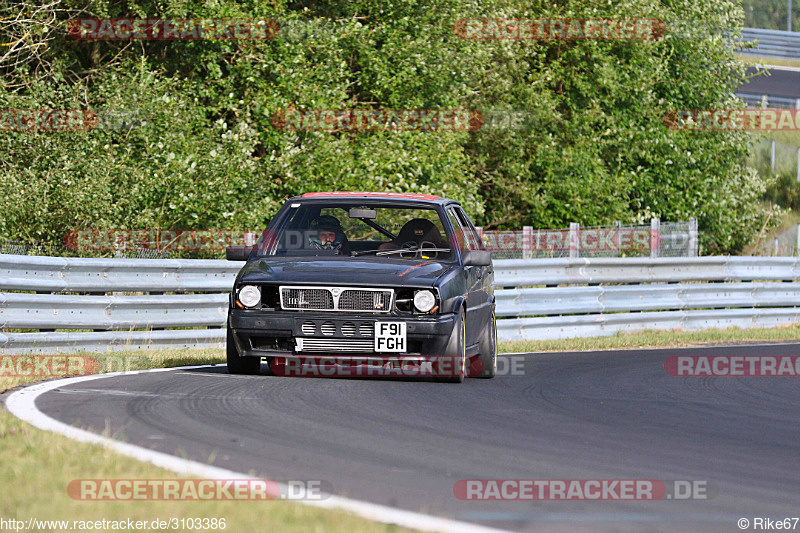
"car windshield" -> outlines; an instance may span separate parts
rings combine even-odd
[[[412,260],[436,260],[451,261],[454,256],[444,225],[436,209],[392,204],[366,203],[361,202],[351,204],[333,203],[295,203],[279,221],[278,226],[264,232],[256,246],[256,252],[260,255],[293,256],[318,256],[322,255]]]

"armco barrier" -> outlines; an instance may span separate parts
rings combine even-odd
[[[83,292],[136,291],[151,292],[218,292],[229,291],[242,263],[238,263],[216,260],[178,260],[71,258],[0,255],[0,290],[21,290]]]
[[[768,57],[775,58],[800,59],[800,32],[795,32],[750,28],[743,28],[742,33],[742,38],[744,42],[759,41],[756,48],[741,51],[742,54]]]
[[[788,257],[692,257],[686,258],[594,258],[511,260],[494,261],[499,340],[527,340],[606,335],[650,329],[681,329],[690,330],[730,327],[767,327],[798,323],[800,315],[800,259]],[[0,353],[41,353],[224,346],[227,294],[242,263],[210,260],[88,259],[0,255]],[[36,329],[40,332],[9,332],[16,329]]]

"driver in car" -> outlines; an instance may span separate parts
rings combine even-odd
[[[322,215],[313,220],[310,226],[312,235],[316,232],[316,238],[312,236],[310,240],[312,246],[318,250],[329,250],[332,254],[341,255],[349,255],[347,244],[347,240],[340,222],[336,217],[329,215]]]
[[[426,219],[415,218],[405,224],[394,239],[379,246],[379,251],[389,251],[406,249],[412,252],[419,251],[420,256],[424,259],[428,259],[439,256],[435,249],[445,249],[449,247],[446,240],[443,239],[440,231],[435,224]],[[430,255],[424,253],[424,249],[431,249]]]

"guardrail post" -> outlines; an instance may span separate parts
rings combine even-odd
[[[580,257],[580,223],[570,223],[569,242],[569,258],[576,258]]]
[[[693,257],[698,257],[698,223],[696,218],[691,217],[689,221],[689,243],[688,256]]]
[[[797,182],[800,183],[800,148],[797,148]]]
[[[254,232],[246,232],[244,233],[245,245],[248,246],[254,246],[258,240],[260,236],[258,233]]]
[[[800,256],[800,224],[799,222],[796,226],[796,248],[795,252],[797,256]]]
[[[771,168],[773,172],[775,171],[776,161],[776,142],[773,138],[771,141]]]
[[[660,237],[660,218],[651,218],[650,245],[650,258],[657,258],[659,255],[659,248],[661,240]]]
[[[522,243],[523,259],[530,259],[534,256],[533,251],[534,247],[533,240],[533,226],[523,226],[522,235]]]

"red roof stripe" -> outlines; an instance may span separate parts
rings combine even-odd
[[[396,198],[416,199],[425,200],[436,200],[442,197],[435,195],[412,193],[400,193],[378,192],[344,191],[332,191],[330,192],[313,192],[301,194],[303,198],[310,197],[373,197]]]

